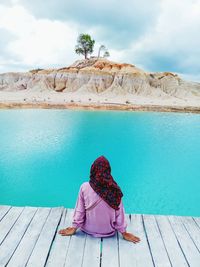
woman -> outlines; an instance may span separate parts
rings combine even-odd
[[[78,228],[84,232],[91,235],[95,237],[105,237],[115,235],[116,230],[120,232],[125,240],[130,241],[136,243],[140,241],[140,239],[132,234],[127,232],[126,231],[127,224],[125,220],[124,206],[121,199],[123,195],[120,188],[114,180],[111,174],[111,168],[109,162],[103,155],[95,160],[91,167],[90,174],[90,181],[82,184],[80,188],[78,197],[73,217],[72,227],[68,227],[65,229],[59,231],[59,234],[65,236],[74,234]]]

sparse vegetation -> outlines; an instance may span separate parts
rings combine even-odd
[[[98,55],[98,59],[100,57],[101,53],[101,51],[104,51],[103,57],[105,58],[110,56],[110,55],[107,49],[104,45],[101,45],[99,48]]]
[[[80,54],[84,55],[85,59],[89,58],[88,57],[88,54],[92,54],[95,42],[95,40],[92,40],[91,36],[88,34],[80,34],[78,38],[76,47],[75,48],[75,52],[80,55]]]
[[[104,51],[106,49],[104,45],[102,45],[99,47],[98,54],[98,59],[100,57],[101,51]]]
[[[110,56],[110,53],[107,51],[105,51],[103,57],[105,58]]]
[[[77,45],[75,47],[75,52],[80,55],[80,54],[84,55],[84,58],[87,59],[88,59],[88,54],[92,54],[94,49],[95,40],[93,40],[89,34],[80,34],[77,40]],[[98,53],[97,57],[100,58],[101,56],[101,52],[105,51],[104,52],[103,57],[105,58],[110,56],[110,54],[105,46],[106,45],[100,45],[98,52]],[[95,58],[94,55],[93,57]],[[92,59],[92,56],[91,57]]]

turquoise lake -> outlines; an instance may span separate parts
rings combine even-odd
[[[0,110],[0,205],[62,206],[74,208],[81,183],[89,180],[90,165],[98,156],[103,155],[110,161],[113,176],[121,188],[124,194],[123,201],[126,213],[161,214],[168,214],[200,216],[200,115],[196,114],[137,112],[111,111],[80,111],[58,110],[21,110]]]

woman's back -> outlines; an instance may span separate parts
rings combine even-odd
[[[93,163],[90,170],[90,178],[89,182],[86,182],[81,185],[73,217],[72,227],[67,228],[59,231],[60,234],[65,235],[71,235],[75,233],[78,228],[87,233],[96,237],[103,237],[110,236],[114,235],[116,230],[122,234],[124,239],[135,243],[140,241],[140,239],[132,234],[126,232],[127,224],[125,220],[125,214],[124,207],[122,201],[123,194],[120,188],[116,182],[113,178],[111,174],[111,168],[108,160],[103,156],[99,156]]]
[[[77,201],[74,213],[72,226],[76,227],[80,227],[81,230],[96,237],[102,237],[114,235],[116,230],[120,232],[125,232],[127,225],[124,214],[124,209],[122,201],[119,206],[119,210],[116,210],[111,207],[94,191],[89,182],[84,182],[81,186],[79,191],[79,195]]]

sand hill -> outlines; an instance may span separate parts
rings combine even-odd
[[[133,65],[116,63],[102,58],[91,58],[87,60],[79,60],[72,64],[71,66],[59,69],[34,70],[24,73],[8,73],[0,74],[0,92],[17,92],[30,93],[35,96],[39,93],[59,93],[59,99],[68,94],[70,95],[74,94],[80,97],[79,103],[83,99],[87,99],[87,97],[93,95],[96,101],[98,99],[111,99],[116,98],[126,100],[142,98],[149,100],[165,101],[173,103],[180,100],[182,104],[185,102],[194,102],[200,105],[200,83],[190,82],[185,81],[175,74],[169,72],[149,73],[142,70]]]

